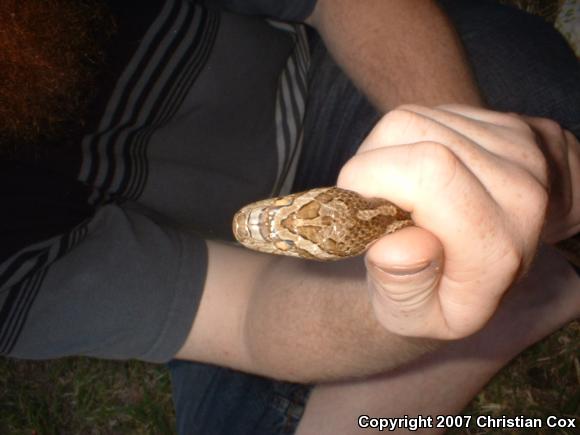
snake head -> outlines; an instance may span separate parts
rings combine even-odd
[[[412,224],[409,214],[384,199],[365,198],[355,192],[335,187],[325,187],[281,197],[263,200],[246,206],[236,213],[233,220],[233,232],[237,240],[245,247],[262,252],[325,261],[339,260],[361,254],[378,238],[405,226]]]

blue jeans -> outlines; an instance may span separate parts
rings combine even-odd
[[[288,435],[293,434],[301,416],[310,388],[304,385],[275,381],[211,365],[178,361],[173,361],[169,364],[172,380],[173,396],[176,409],[178,434],[191,435],[237,435],[245,434],[252,435],[271,434]]]
[[[455,24],[475,73],[476,78],[489,107],[502,111],[510,111],[551,118],[580,137],[580,69],[578,61],[559,34],[541,19],[524,14],[510,7],[501,6],[491,1],[442,0],[441,3]],[[171,371],[178,432],[185,435],[277,435],[294,433],[308,397],[310,386],[280,382],[209,365],[173,361],[169,366]],[[311,36],[312,59],[309,96],[305,121],[305,144],[294,187],[296,191],[312,187],[334,184],[340,168],[355,151],[380,116],[333,62],[316,36]]]

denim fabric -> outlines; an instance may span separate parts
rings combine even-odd
[[[564,38],[549,24],[540,18],[522,12],[512,7],[498,5],[495,1],[477,0],[441,0],[440,3],[453,21],[465,48],[483,96],[490,109],[515,112],[554,119],[580,138],[580,65]],[[330,58],[316,36],[312,35],[312,73],[309,79],[309,96],[305,117],[305,141],[293,190],[299,191],[318,186],[334,185],[340,168],[354,153],[380,116]]]
[[[548,24],[537,18],[491,1],[444,0],[440,2],[454,22],[464,44],[478,82],[490,108],[553,118],[580,137],[580,68],[577,60],[562,37]],[[301,415],[308,393],[308,387],[272,381],[213,366],[180,362],[170,364],[180,434],[229,435],[273,435],[293,433]],[[340,167],[351,157],[380,116],[350,82],[328,56],[323,46],[315,35],[311,35],[312,69],[309,79],[310,91],[305,120],[304,148],[294,186],[296,192],[311,187],[334,184]]]
[[[178,433],[185,435],[267,435],[290,435],[294,433],[303,411],[310,387],[305,385],[276,381],[210,365],[178,361],[174,361],[169,364],[172,379],[174,403],[176,408]]]

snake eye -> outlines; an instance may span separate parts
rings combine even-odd
[[[294,196],[290,195],[289,196],[277,198],[274,202],[274,204],[276,207],[287,206],[292,204],[293,202],[293,197]]]

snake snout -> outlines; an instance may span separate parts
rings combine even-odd
[[[247,222],[248,220],[247,214],[242,210],[241,210],[236,213],[232,222],[232,227],[233,233],[235,237],[239,242],[243,242],[243,241],[248,239],[251,235],[248,230]]]

